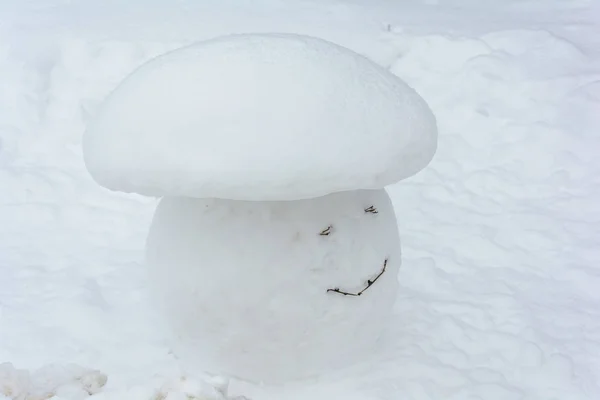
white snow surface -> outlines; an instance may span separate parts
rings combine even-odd
[[[31,372],[23,369],[16,368],[10,363],[2,363],[0,367],[0,400],[10,399],[21,400],[57,400],[61,399],[82,400],[91,397],[95,400],[191,400],[248,400],[243,396],[228,397],[226,392],[228,384],[227,380],[217,379],[204,375],[192,377],[186,376],[171,377],[165,376],[156,376],[143,386],[133,386],[123,390],[113,390],[101,391],[107,381],[106,375],[98,371],[85,368],[75,364],[48,364]]]
[[[351,399],[356,400],[597,400],[600,396],[600,210],[600,163],[598,159],[600,115],[600,33],[597,2],[585,0],[512,1],[488,0],[389,1],[273,0],[203,2],[154,0],[85,2],[29,0],[0,2],[0,362],[11,362],[17,369],[34,371],[46,365],[78,364],[106,374],[109,380],[97,396],[113,399],[156,400],[155,377],[183,377],[150,304],[153,297],[143,263],[144,241],[157,202],[148,198],[105,191],[90,178],[83,163],[81,139],[87,121],[97,114],[100,102],[136,67],[166,51],[223,34],[272,31],[315,35],[353,49],[397,73],[428,101],[438,120],[439,146],[433,162],[418,174],[388,189],[397,214],[404,255],[399,275],[400,292],[389,332],[381,339],[386,353],[375,353],[362,364],[317,377],[308,383],[275,387],[229,382],[229,396],[244,395],[255,400]],[[183,398],[182,390],[173,387],[170,398]],[[77,400],[67,394],[61,400]]]
[[[155,196],[179,196],[244,200],[291,200],[317,197],[340,191],[362,189],[379,189],[415,174],[430,162],[436,150],[437,134],[435,119],[427,104],[416,92],[388,70],[352,51],[321,39],[293,34],[252,34],[227,36],[194,44],[153,59],[136,70],[109,96],[83,137],[83,147],[86,166],[97,182],[109,189]]]
[[[4,396],[10,399],[29,400],[43,400],[58,397],[68,397],[74,399],[82,399],[99,392],[107,381],[107,376],[98,371],[92,370],[73,364],[63,365],[48,364],[30,373],[29,371],[16,368],[10,363],[1,363],[0,368],[0,399]]]
[[[400,265],[400,242],[395,214],[387,192],[382,189],[341,192],[317,198],[296,201],[266,202],[166,197],[161,200],[153,220],[147,242],[147,259],[153,293],[172,333],[172,350],[188,369],[237,377],[256,382],[279,383],[313,376],[359,362],[375,351],[386,351],[374,346],[391,318],[398,290],[397,276]],[[356,294],[364,290],[359,298],[327,290],[337,288],[343,292]]]

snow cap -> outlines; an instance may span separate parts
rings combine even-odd
[[[433,157],[437,146],[437,131],[435,118],[425,101],[407,84],[387,70],[355,52],[318,38],[289,34],[248,34],[227,36],[194,44],[154,58],[129,75],[109,96],[83,136],[83,151],[86,167],[96,181],[107,189],[153,196],[178,196],[243,200],[292,200],[317,197],[335,192],[360,189],[378,189],[413,175],[425,167]]]

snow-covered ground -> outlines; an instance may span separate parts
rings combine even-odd
[[[49,367],[30,376],[37,386],[6,364],[0,367],[0,399],[7,383],[46,388],[67,382],[59,399],[74,400],[100,389],[97,399],[151,400],[162,384],[172,387],[171,399],[181,399],[185,390],[208,393],[201,382],[187,385],[167,383],[180,373],[151,307],[146,272],[142,263],[144,241],[156,202],[140,196],[110,193],[96,185],[83,167],[81,133],[100,102],[124,76],[149,58],[184,44],[226,33],[282,31],[315,35],[363,53],[405,79],[428,101],[437,117],[440,133],[438,153],[429,167],[415,177],[388,188],[398,215],[404,258],[399,277],[401,293],[393,323],[378,352],[361,364],[322,378],[320,383],[268,389],[232,381],[229,392],[254,399],[525,400],[595,400],[600,398],[600,177],[600,35],[600,5],[593,0],[501,1],[458,0],[236,1],[12,1],[0,1],[0,361],[31,371],[49,364],[77,364],[107,374],[105,387],[100,373],[71,367]],[[78,381],[84,392],[71,388]]]

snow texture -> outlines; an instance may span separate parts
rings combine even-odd
[[[153,59],[136,70],[111,94],[83,138],[85,163],[93,178],[109,189],[155,196],[179,196],[244,200],[290,200],[317,197],[340,191],[362,189],[379,189],[415,174],[429,163],[436,151],[437,135],[435,119],[425,101],[411,88],[387,70],[357,53],[321,39],[290,34],[231,35],[195,44]]]
[[[42,400],[62,398],[77,400],[86,398],[93,394],[98,393],[106,383],[108,377],[98,371],[88,369],[74,364],[66,365],[47,365],[32,372],[15,368],[11,363],[2,363],[0,367],[0,399],[4,398],[19,400]]]
[[[400,263],[400,245],[396,220],[390,199],[384,189],[374,191],[341,192],[314,199],[282,202],[263,202],[164,197],[159,204],[148,237],[147,256],[153,290],[163,304],[163,312],[174,333],[172,343],[174,352],[190,370],[222,374],[258,382],[279,383],[337,369],[368,357],[390,319],[398,288],[397,276]],[[358,297],[327,290],[338,288],[342,291],[357,294],[368,286],[372,285]]]
[[[362,364],[316,377],[308,382],[282,386],[247,384],[231,379],[228,396],[244,395],[255,400],[594,400],[600,399],[600,163],[598,159],[600,115],[600,3],[587,0],[461,0],[395,1],[273,0],[201,2],[195,1],[0,1],[0,362],[12,362],[16,368],[34,371],[47,364],[74,363],[102,371],[109,378],[99,395],[112,400],[157,400],[153,375],[177,378],[185,375],[164,341],[163,326],[156,319],[144,259],[144,242],[157,202],[151,198],[105,191],[88,176],[81,152],[81,136],[87,122],[97,115],[100,102],[136,67],[164,52],[219,35],[243,32],[285,31],[322,37],[365,55],[399,75],[428,101],[437,118],[440,145],[431,164],[420,173],[388,188],[398,219],[403,254],[399,295],[390,324],[378,347]],[[61,400],[80,400],[66,395]]]
[[[32,372],[16,368],[10,363],[0,364],[0,400],[83,400],[88,398],[92,400],[240,400],[248,400],[242,396],[227,397],[228,382],[209,377],[199,380],[185,376],[175,377],[167,377],[155,376],[150,383],[142,386],[133,386],[125,390],[111,390],[100,392],[107,382],[107,377],[98,371],[90,370],[74,364],[64,365],[52,364],[46,365]]]

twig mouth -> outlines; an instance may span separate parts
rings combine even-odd
[[[379,273],[375,278],[371,280],[371,279],[367,280],[366,286],[360,291],[355,293],[342,290],[338,288],[327,289],[327,292],[332,292],[340,294],[346,296],[353,296],[357,297],[360,296],[367,290],[383,275],[386,270],[388,260],[387,257],[384,261],[382,269]]]

